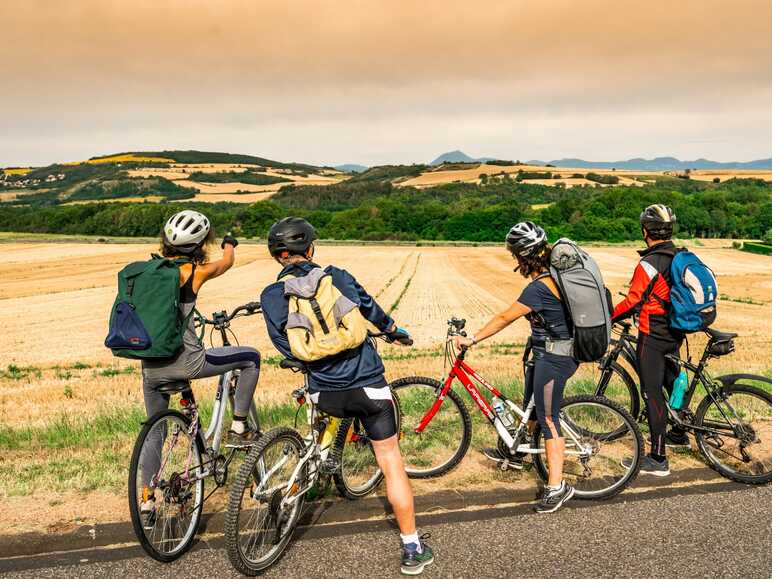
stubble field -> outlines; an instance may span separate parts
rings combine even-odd
[[[115,274],[128,262],[145,258],[157,248],[152,244],[3,243],[0,255],[0,317],[5,323],[0,350],[0,509],[10,515],[10,530],[71,525],[75,516],[92,520],[125,519],[124,482],[128,454],[143,410],[138,363],[113,358],[102,345],[115,289]],[[472,332],[517,298],[526,281],[512,271],[512,259],[501,247],[322,246],[317,249],[317,263],[337,265],[351,271],[400,325],[409,329],[416,339],[413,349],[382,345],[389,378],[419,374],[441,378],[443,371],[442,349],[448,317],[465,317]],[[745,371],[767,374],[772,366],[770,323],[772,296],[772,259],[731,249],[725,241],[704,241],[695,249],[717,273],[721,298],[717,328],[740,333],[735,354],[712,363],[716,372]],[[207,284],[200,294],[198,308],[206,314],[258,299],[261,289],[274,280],[279,268],[262,245],[242,244],[237,250],[237,265],[226,275]],[[521,389],[520,355],[528,332],[527,323],[522,320],[473,352],[467,359],[489,379],[514,393]],[[298,379],[277,367],[278,356],[268,341],[261,316],[236,320],[232,326],[241,344],[253,345],[263,353],[264,361],[257,393],[257,403],[265,409],[285,405]],[[419,493],[444,485],[482,485],[521,476],[500,473],[473,451],[452,476],[418,485]],[[633,246],[589,248],[601,265],[615,300],[628,282],[637,257]],[[196,388],[200,400],[212,395],[216,381],[204,380]],[[593,379],[594,365],[583,365],[579,378]],[[696,335],[692,341],[693,354],[704,342]],[[490,442],[476,436],[474,445]]]

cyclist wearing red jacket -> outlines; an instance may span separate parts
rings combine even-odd
[[[670,393],[679,369],[665,358],[667,354],[678,354],[683,340],[683,335],[669,328],[668,311],[670,300],[670,266],[677,249],[671,240],[676,217],[670,208],[660,203],[647,207],[641,214],[640,219],[643,237],[649,247],[639,252],[641,258],[634,271],[627,297],[614,308],[612,321],[616,322],[635,314],[639,332],[637,348],[637,362],[642,388],[646,394],[647,412],[651,438],[651,453],[642,462],[641,472],[665,477],[671,473],[665,452],[666,446],[684,446],[689,444],[686,432],[674,429],[666,434],[667,418],[667,408],[663,392],[663,385]]]

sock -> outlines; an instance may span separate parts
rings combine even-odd
[[[651,453],[650,455],[652,459],[660,463],[664,462],[666,460],[666,456],[664,455],[657,454]]]
[[[408,535],[404,535],[400,534],[401,540],[402,538],[403,545],[414,544],[418,546],[417,551],[418,553],[422,553],[423,549],[419,538],[417,532]]]
[[[556,486],[553,486],[547,485],[547,490],[551,492],[554,492],[562,490],[564,485],[564,481],[562,479],[560,483],[560,484]]]
[[[234,415],[233,420],[231,426],[232,431],[238,434],[243,434],[246,428],[246,417],[238,416]]]

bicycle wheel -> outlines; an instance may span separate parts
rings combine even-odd
[[[614,361],[604,372],[600,373],[596,381],[575,376],[566,384],[564,396],[587,395],[594,395],[603,396],[619,404],[629,412],[632,416],[638,418],[640,411],[640,398],[636,383],[624,367]]]
[[[408,476],[412,478],[429,478],[439,476],[448,472],[458,465],[468,450],[471,441],[472,425],[469,413],[461,398],[451,388],[447,393],[441,405],[426,427],[421,433],[417,433],[416,429],[437,399],[443,387],[442,383],[434,379],[426,377],[408,377],[393,381],[391,387],[400,409],[400,445]]]
[[[287,546],[300,517],[305,499],[304,489],[309,484],[307,463],[300,467],[295,478],[293,476],[305,451],[304,439],[295,431],[284,427],[277,427],[263,435],[250,451],[241,466],[230,492],[225,524],[225,536],[228,555],[231,562],[237,570],[246,575],[257,575],[279,559]]]
[[[337,490],[342,497],[353,500],[361,498],[371,493],[380,483],[383,479],[383,474],[378,465],[373,451],[371,442],[359,420],[349,418],[341,421],[336,438],[333,452],[340,457],[340,468],[334,473],[333,477]]]
[[[147,421],[141,431],[134,446],[129,469],[129,501],[131,518],[134,531],[143,549],[153,558],[162,562],[170,562],[180,557],[192,544],[199,526],[204,501],[204,481],[201,475],[204,469],[202,459],[204,452],[200,437],[193,438],[190,433],[190,420],[180,412],[168,410],[157,414]],[[153,510],[148,513],[141,513],[141,504],[150,497],[154,497]]]
[[[644,444],[641,432],[632,416],[618,404],[603,397],[583,395],[565,398],[561,406],[560,417],[561,427],[566,446],[563,470],[564,479],[576,489],[575,497],[583,499],[608,499],[625,489],[637,476],[644,453]],[[534,455],[534,462],[538,475],[546,482],[548,473],[544,437],[538,425],[534,433],[534,446],[542,452]]]
[[[695,436],[698,447],[712,468],[729,479],[748,484],[763,484],[772,481],[772,394],[754,386],[742,384],[735,384],[718,389],[712,398],[709,394],[701,402],[696,411],[694,424],[698,427],[710,428],[713,432],[707,433],[695,431]]]

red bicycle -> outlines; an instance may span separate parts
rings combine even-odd
[[[465,360],[467,349],[456,352],[451,339],[458,335],[465,336],[465,320],[453,318],[448,321],[445,355],[451,369],[444,383],[429,377],[410,377],[397,380],[391,385],[401,410],[401,446],[408,475],[412,478],[427,478],[443,475],[458,465],[468,451],[472,437],[472,418],[461,397],[452,387],[456,379],[460,382],[498,434],[498,449],[503,457],[501,467],[506,470],[514,458],[531,455],[538,474],[544,481],[548,478],[544,441],[539,425],[529,432],[529,418],[535,406],[533,398],[522,408],[513,402],[476,372]],[[589,395],[565,397],[561,406],[560,420],[566,443],[564,476],[575,488],[577,498],[597,499],[608,498],[624,490],[637,476],[644,453],[643,438],[634,418],[620,405],[604,397]],[[480,391],[476,383],[488,390],[490,402]]]

